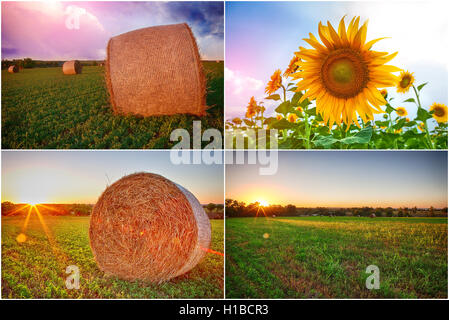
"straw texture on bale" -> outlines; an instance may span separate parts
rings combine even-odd
[[[82,67],[81,63],[77,60],[71,60],[73,61],[68,61],[63,64],[63,73],[68,75],[79,74],[82,72]]]
[[[16,65],[11,65],[10,67],[9,65],[8,72],[11,73],[18,73],[19,71],[19,67]]]
[[[114,275],[122,279],[129,280],[139,279],[159,283],[183,274],[195,267],[205,254],[205,250],[209,247],[211,235],[210,222],[200,203],[191,193],[182,187],[159,175],[148,173],[136,173],[122,178],[107,188],[100,197],[92,211],[89,233],[91,247],[97,264],[101,270],[110,275]]]
[[[121,114],[135,114],[144,116],[182,114],[205,115],[206,105],[206,81],[196,41],[188,24],[180,24],[152,27],[136,30],[111,38],[108,43],[106,66],[106,80],[114,112]]]

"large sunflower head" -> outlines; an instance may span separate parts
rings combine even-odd
[[[286,77],[297,71],[298,67],[296,63],[300,60],[299,59],[296,55],[290,60],[290,62],[286,70],[283,75],[285,77]]]
[[[371,46],[382,38],[366,42],[367,21],[359,28],[360,17],[352,19],[347,28],[342,17],[337,32],[329,22],[324,27],[320,21],[318,28],[318,32],[321,42],[310,33],[310,38],[304,40],[314,48],[309,50],[300,46],[300,51],[295,53],[300,60],[297,64],[300,71],[292,75],[294,78],[301,79],[297,84],[298,90],[307,90],[301,98],[301,102],[307,98],[316,100],[317,112],[321,114],[325,122],[332,126],[334,122],[340,124],[343,120],[347,125],[354,121],[358,126],[357,112],[365,122],[374,118],[373,113],[380,113],[384,111],[379,107],[386,104],[385,100],[378,88],[382,88],[395,86],[398,78],[391,73],[402,69],[384,64],[395,57],[397,53],[389,54],[385,52],[372,51]]]
[[[409,91],[410,87],[413,85],[414,81],[413,73],[411,73],[407,71],[403,71],[400,75],[396,87],[397,85],[397,92],[401,93],[405,93]]]
[[[446,105],[442,104],[435,103],[430,107],[430,111],[433,111],[433,117],[440,123],[449,121],[448,120],[448,108]]]
[[[280,88],[282,83],[281,71],[282,70],[278,69],[272,74],[271,79],[268,83],[265,89],[265,93],[269,95],[273,94],[276,91]]]
[[[408,115],[407,110],[403,107],[398,107],[397,109],[396,107],[396,112],[398,116],[406,116]]]

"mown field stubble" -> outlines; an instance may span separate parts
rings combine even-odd
[[[183,128],[192,133],[193,120],[200,120],[202,131],[212,127],[223,132],[223,104],[224,66],[223,62],[203,61],[207,82],[207,93],[206,102],[209,108],[205,117],[186,115],[144,117],[138,116],[121,116],[113,114],[104,80],[104,67],[96,66],[83,67],[82,74],[69,76],[63,74],[61,68],[44,68],[24,69],[15,74],[9,74],[6,70],[2,70],[2,148],[9,149],[69,148],[74,149],[94,148],[99,149],[169,148],[177,142],[170,142],[170,133],[177,128]]]
[[[447,249],[447,218],[387,218],[333,217],[287,217],[283,218],[233,218],[226,220],[226,247],[227,251],[226,270],[226,297],[231,298],[447,298]],[[380,270],[380,290],[366,290],[365,282],[369,274],[364,272],[369,265],[377,265]]]
[[[16,239],[24,223],[24,217],[2,217],[2,298],[223,298],[223,257],[217,254],[207,253],[205,257],[194,269],[183,275],[161,284],[154,284],[141,281],[126,281],[113,277],[109,277],[99,270],[95,262],[90,248],[88,235],[89,223],[89,217],[43,216],[49,236],[44,231],[38,218],[33,214],[30,219],[26,234],[27,240],[20,244]],[[218,252],[223,252],[223,220],[211,220],[212,230],[212,236],[210,248]],[[66,289],[65,281],[68,276],[65,272],[68,265],[76,265],[80,271],[80,289]]]

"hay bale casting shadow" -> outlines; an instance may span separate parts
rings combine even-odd
[[[93,209],[90,222],[89,236],[92,250],[99,268],[108,274],[117,276],[122,279],[129,280],[141,279],[159,283],[183,274],[192,269],[201,260],[210,244],[211,232],[210,221],[197,199],[188,191],[182,187],[159,175],[148,173],[136,173],[122,178],[107,188],[100,197]]]
[[[82,67],[81,63],[77,60],[71,60],[73,61],[68,61],[63,64],[63,73],[69,75],[80,74],[82,71]]]
[[[9,65],[8,72],[11,73],[18,73],[19,71],[19,67],[16,65],[11,65],[10,67]]]

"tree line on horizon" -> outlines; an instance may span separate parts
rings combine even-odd
[[[404,207],[399,208],[385,207],[379,207],[375,208],[366,206],[357,208],[332,208],[320,207],[312,208],[298,207],[292,204],[284,205],[276,205],[262,206],[257,202],[247,204],[243,202],[232,199],[225,199],[225,209],[226,217],[273,217],[288,216],[292,217],[297,216],[351,216],[370,217],[374,216],[379,217],[416,217],[420,216],[431,217],[447,217],[447,207],[440,209],[436,209],[432,206],[427,209],[417,208],[416,206],[412,208]]]
[[[17,65],[21,69],[41,68],[56,67],[61,67],[66,60],[52,60],[48,61],[42,60],[34,60],[30,58],[25,58],[21,59],[10,59],[12,60],[4,59],[1,62],[1,69],[3,70],[7,69],[12,65]],[[101,60],[89,60],[83,61],[79,60],[82,66],[97,66],[105,62]]]

